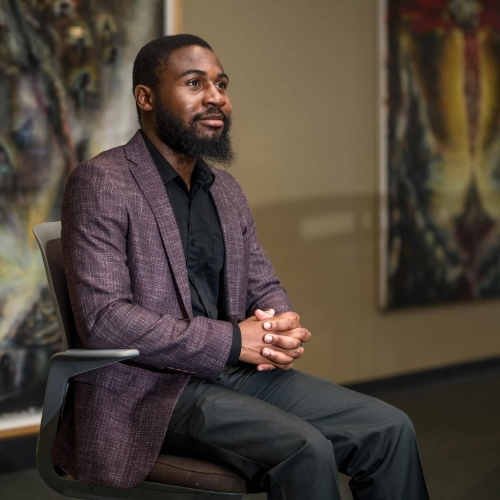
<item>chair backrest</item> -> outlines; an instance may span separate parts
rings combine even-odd
[[[70,349],[70,336],[76,329],[68,292],[61,240],[61,222],[41,223],[32,229],[40,248],[52,299],[59,324],[65,352],[57,353],[52,357],[37,448],[37,469],[45,483],[55,491],[65,496],[84,499],[116,500],[120,499],[139,500],[193,500],[197,499],[218,500],[242,500],[246,490],[245,481],[234,474],[215,465],[189,459],[183,459],[183,467],[179,468],[175,457],[161,456],[163,464],[171,465],[172,459],[175,466],[162,469],[156,466],[155,472],[158,476],[140,483],[133,488],[125,490],[95,485],[76,480],[67,475],[53,461],[50,456],[50,451],[58,430],[68,383],[71,377],[77,374],[138,356],[139,352],[135,350],[102,350]],[[200,475],[195,473],[200,469],[200,464],[211,472],[203,475],[204,486],[200,486]],[[213,479],[222,480],[222,484],[215,486],[223,491],[210,491]],[[176,482],[171,481],[173,474],[177,477]],[[188,462],[197,462],[190,467]]]
[[[56,314],[59,324],[64,350],[70,349],[70,332],[75,332],[76,328],[73,314],[69,298],[63,256],[61,238],[61,221],[37,224],[33,229],[33,232],[40,248],[49,286],[50,293],[53,301]]]

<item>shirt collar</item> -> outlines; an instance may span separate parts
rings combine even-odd
[[[165,185],[178,177],[184,184],[183,180],[172,166],[164,157],[147,137],[141,129],[142,136],[163,181]],[[213,172],[203,160],[198,160],[194,169],[191,180],[193,185],[197,182],[201,183],[205,191],[209,190],[215,180],[215,176]]]

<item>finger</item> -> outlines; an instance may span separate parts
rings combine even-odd
[[[270,365],[272,364],[267,364],[257,365],[267,367],[263,370],[260,371],[269,371],[273,370],[277,368],[285,371],[290,369],[293,368],[293,364],[292,363],[288,364],[276,364]]]
[[[279,345],[281,347],[290,348],[289,345],[291,344],[277,344],[274,342],[266,340],[269,334],[273,339],[280,338],[277,342],[287,342],[281,339],[287,338],[292,338],[302,342],[306,342],[310,339],[312,335],[307,329],[303,328],[296,328],[291,330],[285,331],[281,331],[275,334],[271,333],[266,334],[263,338],[265,343],[271,343],[275,345]]]
[[[312,335],[307,329],[303,328],[299,328],[289,333],[291,334],[286,336],[291,336],[295,338],[300,339],[301,342],[308,342],[310,339]]]
[[[257,371],[271,371],[277,368],[275,365],[269,364],[258,364],[256,368]]]
[[[292,336],[279,335],[277,334],[273,335],[268,333],[264,335],[263,339],[265,343],[271,344],[280,347],[284,349],[295,349],[301,346],[302,341],[300,337],[295,338]]]
[[[304,348],[300,346],[292,349],[285,349],[278,347],[273,346],[273,347],[268,349],[264,348],[261,351],[262,355],[271,359],[274,352],[281,353],[279,354],[284,354],[289,357],[296,359],[300,357],[301,357],[304,352]],[[263,354],[262,353],[264,350],[269,351],[271,351],[271,355]]]
[[[295,329],[300,327],[300,325],[295,319],[289,318],[283,318],[279,317],[272,320],[265,321],[263,324],[263,329],[270,331],[282,331]]]
[[[257,309],[255,312],[255,316],[259,321],[268,319],[274,317],[275,313],[274,309],[265,310]]]
[[[304,347],[300,347],[290,350],[280,350],[265,348],[261,349],[261,355],[273,362],[279,364],[287,364],[291,363],[295,359],[301,357],[304,351]]]
[[[285,312],[279,315],[279,317],[288,318],[290,318],[298,322],[300,322],[300,316],[298,313],[291,311],[287,312]]]
[[[261,355],[268,360],[277,364],[287,364],[291,363],[294,359],[293,357],[289,355],[282,352],[278,352],[278,351],[273,349],[263,348],[261,351]]]
[[[288,337],[292,337],[296,339],[298,339],[302,342],[306,342],[310,340],[311,336],[311,334],[307,329],[303,328],[298,328],[288,332],[284,332],[283,335]]]

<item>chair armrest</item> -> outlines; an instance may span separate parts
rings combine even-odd
[[[61,480],[54,468],[50,453],[51,448],[57,434],[63,406],[70,378],[76,375],[118,362],[139,356],[139,351],[135,349],[120,349],[104,350],[82,349],[70,349],[66,351],[54,354],[51,359],[49,373],[46,390],[36,454],[37,468],[44,481],[52,487],[56,487]]]
[[[66,351],[54,354],[51,359],[48,379],[47,383],[41,423],[41,434],[45,431],[45,427],[57,416],[59,419],[59,413],[62,407],[66,393],[69,379],[74,376],[98,368],[135,357],[139,356],[139,351],[135,349],[128,349],[120,350],[116,349],[108,350],[80,349],[70,349]]]
[[[102,360],[109,360],[108,364],[136,357],[140,354],[137,349],[108,349],[104,350],[86,349],[70,349],[62,353],[68,357],[74,359],[89,360],[87,359]]]

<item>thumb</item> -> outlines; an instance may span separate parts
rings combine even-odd
[[[266,310],[264,311],[258,308],[255,312],[255,316],[259,321],[267,319],[274,317],[275,313],[275,310],[273,309]]]

